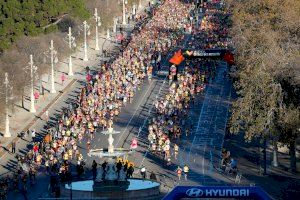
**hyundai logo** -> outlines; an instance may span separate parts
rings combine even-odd
[[[195,188],[190,188],[192,189],[188,189],[186,192],[186,195],[190,197],[199,197],[203,195],[203,191],[201,189]]]

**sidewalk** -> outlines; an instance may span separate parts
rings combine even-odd
[[[14,107],[14,114],[10,112],[10,129],[12,137],[8,138],[1,137],[0,142],[1,144],[0,155],[1,158],[9,149],[10,151],[12,141],[18,141],[17,134],[23,131],[26,131],[31,128],[34,123],[39,119],[44,119],[45,117],[43,115],[45,111],[50,109],[52,105],[56,103],[62,95],[68,91],[77,80],[85,78],[84,71],[86,66],[94,66],[99,52],[94,50],[95,42],[90,39],[89,42],[90,46],[94,49],[89,48],[89,61],[86,62],[82,60],[83,56],[83,51],[81,47],[77,52],[73,54],[73,66],[74,76],[67,76],[68,68],[68,58],[62,61],[55,65],[56,70],[55,79],[55,87],[57,92],[54,94],[49,94],[50,88],[50,80],[48,83],[48,75],[42,75],[42,82],[45,89],[45,96],[40,95],[39,99],[35,105],[36,109],[36,113],[29,113],[30,104],[30,100],[29,95],[25,95],[24,107],[26,107],[22,109],[21,102],[17,102]],[[66,74],[66,79],[63,86],[60,79],[62,74]],[[106,41],[104,50],[112,44]],[[102,47],[104,40],[100,38],[99,43]],[[4,124],[0,130],[3,134],[4,130]],[[37,86],[35,90],[38,90]]]
[[[289,155],[286,153],[278,153],[279,166],[274,168],[271,164],[273,154],[268,148],[267,155],[267,176],[262,175],[260,167],[260,162],[262,162],[262,154],[259,150],[259,143],[255,141],[249,143],[245,142],[242,134],[238,135],[232,135],[228,133],[225,135],[224,148],[230,151],[232,156],[238,161],[238,165],[239,173],[242,175],[240,185],[255,185],[260,186],[270,195],[275,199],[295,199],[299,198],[300,190],[300,176],[299,172],[295,174],[288,171],[289,167]],[[300,162],[297,162],[298,171],[300,167]],[[235,178],[229,175],[228,174],[228,178],[234,179]]]

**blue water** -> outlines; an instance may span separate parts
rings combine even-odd
[[[138,190],[147,189],[159,186],[160,185],[158,182],[154,182],[149,180],[131,179],[129,179],[130,184],[127,190],[126,191]],[[72,190],[87,191],[93,191],[93,184],[94,184],[93,180],[88,180],[84,181],[72,182]],[[65,188],[68,189],[70,189],[71,188],[69,184],[65,184]]]

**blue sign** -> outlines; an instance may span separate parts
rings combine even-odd
[[[267,193],[263,191],[260,187],[254,186],[177,186],[168,194],[162,199],[165,200],[178,200],[182,198],[234,198],[241,199],[245,198],[246,199],[267,200],[271,200],[271,199]]]

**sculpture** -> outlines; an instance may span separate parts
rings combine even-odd
[[[112,124],[111,122],[107,131],[102,131],[102,134],[107,135],[109,135],[108,140],[108,148],[106,149],[94,149],[89,151],[88,155],[91,156],[106,157],[108,161],[104,163],[101,167],[97,169],[97,175],[95,181],[95,183],[99,183],[105,181],[126,181],[126,173],[123,166],[119,173],[118,174],[117,168],[115,164],[115,158],[129,154],[132,150],[120,149],[115,149],[113,145],[114,139],[112,135],[120,133],[121,132],[114,131],[112,127],[111,128]]]

